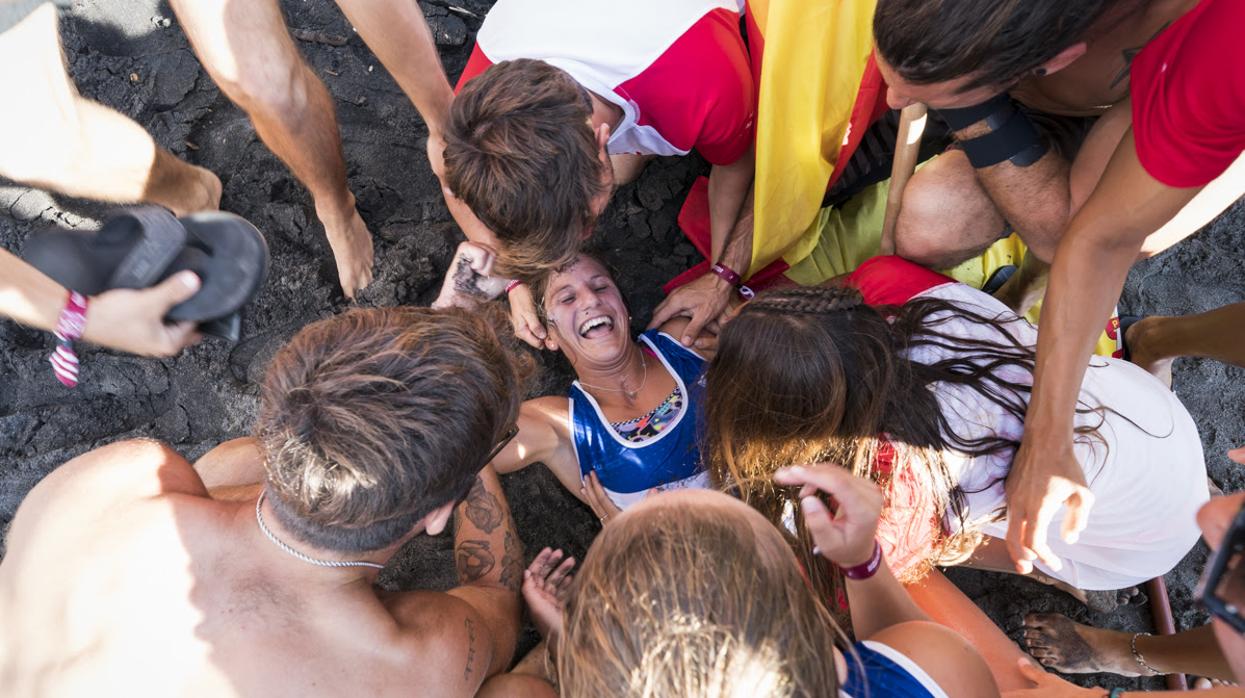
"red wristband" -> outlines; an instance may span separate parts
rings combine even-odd
[[[745,300],[750,300],[755,296],[755,292],[749,287],[742,284],[742,277],[736,272],[730,268],[718,263],[711,265],[710,271],[714,274],[726,281],[732,286],[736,288],[741,297]]]
[[[728,282],[732,286],[737,287],[741,285],[742,281],[742,276],[730,268],[720,263],[714,263],[710,269],[711,272]]]
[[[514,279],[509,282],[506,286],[504,292],[507,296],[516,288],[524,283],[524,282],[518,279]]]
[[[88,298],[75,291],[69,291],[65,305],[60,314],[54,334],[57,340],[57,347],[49,358],[56,378],[63,384],[71,388],[78,384],[79,362],[73,347],[73,342],[81,337],[85,329]]]
[[[848,567],[839,567],[846,578],[858,581],[869,579],[875,574],[880,567],[882,559],[882,552],[879,544],[875,538],[873,553],[868,561],[859,565]]]

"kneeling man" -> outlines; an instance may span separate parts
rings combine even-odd
[[[254,439],[231,442],[204,456],[196,468],[166,446],[143,440],[116,443],[75,458],[35,486],[15,515],[0,577],[0,695],[368,696],[405,695],[470,696],[510,662],[518,633],[523,555],[496,473],[485,465],[514,428],[521,393],[516,372],[488,323],[457,309],[392,308],[355,311],[307,326],[275,356],[267,374]],[[411,537],[444,531],[453,517],[459,586],[447,592],[384,592],[373,586],[380,569]]]

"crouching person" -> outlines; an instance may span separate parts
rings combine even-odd
[[[201,459],[197,469],[168,447],[149,441],[126,441],[91,451],[56,470],[31,491],[13,520],[0,577],[0,695],[292,695],[405,695],[470,696],[510,662],[518,633],[523,553],[496,475],[486,464],[513,431],[521,393],[516,370],[487,323],[462,311],[406,308],[359,310],[307,326],[275,356],[265,380],[255,439],[228,442]],[[447,592],[384,592],[373,586],[380,569],[406,541],[421,534],[436,534],[453,525],[459,586]]]

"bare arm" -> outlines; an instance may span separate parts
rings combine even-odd
[[[710,171],[708,187],[708,199],[711,225],[711,261],[724,261],[722,256],[728,239],[735,228],[752,183],[755,169],[755,155],[751,146],[738,160],[728,165],[714,165]],[[746,269],[741,269],[737,266],[731,266],[742,274],[746,273]]]
[[[471,606],[480,620],[466,619],[473,655],[480,646],[479,655],[466,657],[468,668],[481,673],[480,680],[506,669],[514,653],[520,622],[519,590],[522,583],[523,547],[515,531],[513,521],[498,478],[491,466],[486,466],[480,473],[467,497],[455,510],[455,562],[460,586],[447,592]]]
[[[199,339],[194,323],[165,324],[163,319],[170,308],[194,295],[199,287],[199,279],[191,272],[182,272],[153,287],[141,290],[117,289],[89,298],[84,336],[86,341],[135,354],[155,356],[173,355]],[[48,331],[54,330],[67,299],[68,290],[7,250],[0,250],[0,317],[7,317],[25,325]]]
[[[1167,187],[1152,178],[1138,162],[1131,131],[1122,140],[1096,190],[1070,224],[1061,241],[1052,266],[1038,338],[1034,389],[1026,418],[1024,437],[1006,482],[1009,512],[1008,547],[1020,570],[1027,572],[1035,556],[1048,563],[1056,557],[1045,547],[1046,529],[1057,510],[1067,501],[1070,509],[1064,525],[1065,539],[1083,527],[1090,504],[1083,474],[1072,452],[1073,419],[1081,385],[1097,337],[1121,291],[1126,275],[1148,236],[1173,217],[1199,190]]]
[[[431,137],[441,138],[453,96],[430,30],[418,3],[413,0],[337,0],[339,6],[361,36],[415,106],[428,127]]]

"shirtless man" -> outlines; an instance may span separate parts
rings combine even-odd
[[[921,0],[879,0],[874,22],[875,54],[888,87],[888,102],[896,109],[918,101],[939,112],[953,129],[958,145],[920,170],[908,184],[896,232],[897,252],[903,256],[935,268],[946,268],[976,255],[1013,227],[1036,257],[1049,264],[1065,227],[1093,190],[1131,122],[1130,71],[1134,57],[1162,31],[1198,4],[1198,0],[1096,0],[1036,3],[989,0],[931,4]]]
[[[333,251],[343,292],[350,298],[372,281],[373,243],[348,187],[345,164],[332,99],[322,82],[302,58],[289,33],[277,0],[171,0],[171,5],[205,68],[224,93],[249,115],[260,138],[312,193],[317,213]],[[453,96],[422,11],[414,0],[337,0],[348,19],[416,107],[429,127],[429,144],[442,142],[441,129]]]
[[[56,470],[31,491],[14,518],[0,577],[0,696],[103,695],[473,696],[488,677],[507,668],[517,639],[523,553],[496,475],[486,464],[512,431],[521,395],[517,375],[487,323],[460,310],[395,308],[358,310],[308,326],[275,356],[265,381],[255,439],[224,443],[193,467],[173,450],[151,441],[125,441],[82,455]],[[407,540],[422,533],[439,534],[453,517],[459,586],[447,592],[383,592],[373,586],[379,570]]]

